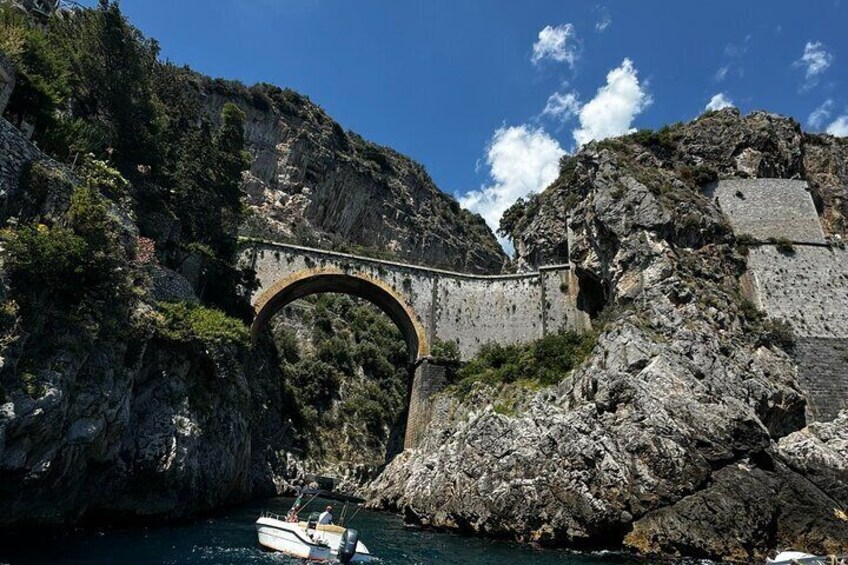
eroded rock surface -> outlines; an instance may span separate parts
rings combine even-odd
[[[245,136],[254,160],[243,184],[253,216],[244,228],[246,234],[276,240],[366,254],[378,253],[402,261],[476,273],[499,272],[507,258],[482,218],[461,208],[457,201],[437,188],[423,166],[389,148],[376,145],[351,132],[346,132],[319,107],[297,93],[264,86],[252,87],[249,93],[239,89],[229,90],[222,87],[222,83],[212,83],[203,95],[211,116],[218,116],[224,103],[233,101],[246,111]]]
[[[824,217],[837,218],[841,206],[833,188],[847,179],[824,159],[805,153],[809,143],[823,144],[846,159],[845,142],[806,136],[794,121],[761,112],[744,117],[728,109],[655,134],[589,144],[576,157],[563,160],[561,176],[520,220],[513,234],[522,263],[529,264],[572,260],[582,285],[595,288],[607,307],[599,340],[589,360],[555,387],[528,394],[512,414],[494,410],[500,391],[481,387],[463,401],[444,393],[423,444],[394,461],[368,491],[374,506],[402,510],[410,521],[556,545],[629,548],[644,554],[683,555],[742,561],[763,558],[770,549],[796,547],[817,553],[844,550],[848,534],[845,493],[845,416],[831,423],[806,426],[803,394],[796,381],[796,366],[744,300],[739,281],[746,261],[717,205],[702,195],[703,186],[720,177],[806,177],[828,204]],[[827,223],[834,234],[838,221]]]

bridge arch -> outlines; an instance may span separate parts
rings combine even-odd
[[[399,329],[407,345],[410,365],[430,356],[430,347],[424,327],[419,317],[405,299],[385,282],[366,273],[359,272],[353,273],[330,267],[301,270],[278,281],[262,292],[255,301],[256,315],[251,327],[252,340],[256,342],[262,330],[273,315],[286,305],[293,301],[313,294],[326,293],[340,293],[352,295],[369,301],[386,313]]]

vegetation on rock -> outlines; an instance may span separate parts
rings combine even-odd
[[[597,333],[591,332],[580,334],[572,332],[561,332],[546,336],[528,344],[503,345],[495,343],[485,344],[474,358],[461,366],[456,375],[457,380],[452,389],[461,397],[466,396],[476,382],[492,385],[519,383],[533,388],[557,384],[566,377],[589,356],[597,340]]]
[[[157,304],[156,334],[166,339],[178,342],[188,342],[196,340],[203,344],[240,347],[245,348],[249,346],[249,333],[242,321],[228,316],[219,310],[182,302],[161,302]]]
[[[408,382],[406,345],[399,331],[386,315],[369,303],[345,295],[323,294],[286,307],[288,311],[280,314],[273,333],[281,359],[281,367],[288,393],[292,396],[298,447],[305,450],[310,460],[318,464],[331,465],[343,462],[369,465],[373,470],[385,463],[387,454],[397,449],[392,436],[404,426],[406,394]]]

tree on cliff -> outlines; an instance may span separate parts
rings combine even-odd
[[[249,167],[250,158],[244,149],[245,144],[243,130],[244,114],[235,104],[226,104],[221,113],[221,125],[213,135],[208,118],[203,118],[200,128],[185,136],[181,143],[180,156],[173,179],[174,185],[173,210],[180,210],[183,217],[184,238],[210,258],[202,285],[201,298],[220,305],[234,314],[238,313],[237,287],[250,285],[245,273],[234,268],[237,249],[237,233],[243,212],[240,185],[241,175]]]
[[[72,94],[69,101],[72,117],[87,121],[102,132],[104,140],[113,151],[112,158],[126,175],[132,176],[137,165],[159,166],[158,127],[158,112],[152,95],[151,72],[158,55],[158,44],[146,39],[126,21],[116,3],[101,0],[99,9],[75,11],[67,17],[51,19],[48,36],[69,69],[68,77]]]

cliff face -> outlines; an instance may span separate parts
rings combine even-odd
[[[595,322],[602,332],[588,361],[552,388],[527,392],[511,412],[497,409],[502,391],[495,387],[479,387],[465,400],[444,393],[429,431],[421,446],[397,458],[368,490],[374,505],[403,510],[410,520],[425,524],[574,547],[626,547],[644,554],[681,555],[743,561],[762,558],[772,548],[800,547],[813,552],[844,551],[848,532],[845,461],[848,456],[845,415],[830,423],[805,426],[804,399],[796,380],[796,368],[773,322],[762,318],[743,297],[739,281],[746,263],[718,206],[702,195],[702,188],[718,176],[805,178],[810,182],[832,234],[843,233],[846,142],[802,133],[796,122],[762,112],[742,118],[736,110],[726,110],[666,129],[588,145],[574,157],[563,160],[561,176],[517,221],[514,234],[520,258],[526,263],[572,261],[583,288],[592,289],[606,310]]]
[[[225,102],[235,102],[246,112],[245,133],[254,162],[243,184],[253,216],[242,231],[248,235],[367,254],[377,254],[402,261],[476,273],[498,272],[505,262],[506,257],[482,218],[461,208],[453,198],[438,190],[423,167],[391,149],[373,144],[350,132],[346,132],[320,108],[301,95],[268,86],[255,86],[249,90],[219,81],[204,84],[201,93],[211,116],[218,115]]]
[[[180,517],[259,494],[276,494],[286,489],[285,478],[298,475],[284,450],[291,442],[290,424],[285,421],[285,393],[274,350],[263,344],[253,351],[196,334],[179,337],[161,332],[163,319],[156,309],[157,300],[198,301],[188,281],[138,250],[142,243],[131,213],[106,198],[107,212],[105,240],[114,241],[115,262],[99,273],[110,281],[94,284],[82,263],[95,259],[92,250],[70,274],[60,270],[61,256],[47,270],[68,277],[44,288],[14,287],[7,246],[16,237],[4,231],[4,253],[0,261],[0,507],[0,527],[27,524],[62,524],[84,519],[143,520]],[[0,121],[0,145],[13,149],[0,155],[0,169],[8,173],[8,207],[21,225],[37,221],[38,233],[64,234],[74,203],[82,181],[45,156],[5,121]],[[20,171],[37,166],[44,181],[17,191]]]

